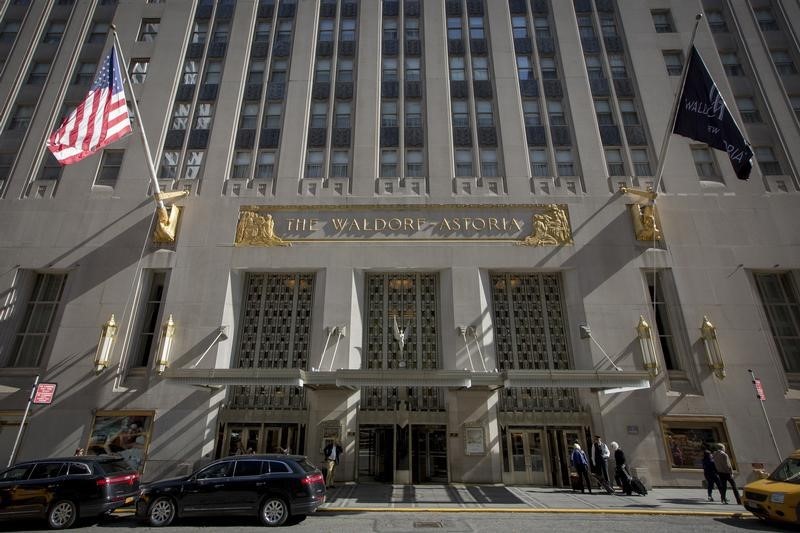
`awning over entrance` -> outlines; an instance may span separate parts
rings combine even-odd
[[[486,388],[491,389],[523,387],[560,387],[604,390],[613,389],[635,390],[650,387],[650,374],[642,371],[629,371],[619,372],[584,370],[511,370],[500,372],[476,372],[465,370],[406,370],[342,369],[334,371],[309,371],[298,369],[239,368],[235,369],[218,368],[210,369],[181,368],[168,370],[163,377],[174,382],[207,386],[242,385],[273,385],[355,389],[366,386],[412,386],[456,388]]]

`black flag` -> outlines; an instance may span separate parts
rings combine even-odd
[[[673,132],[680,135],[702,142],[727,153],[738,178],[744,180],[748,180],[752,167],[753,152],[734,120],[723,98],[696,49],[692,47],[690,61],[679,104]]]

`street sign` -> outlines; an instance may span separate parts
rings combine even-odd
[[[757,378],[753,380],[753,383],[757,394],[757,398],[762,401],[766,400],[765,399],[765,396],[761,381],[761,380]]]
[[[37,404],[49,404],[53,401],[57,385],[56,383],[39,383],[36,388],[34,396],[32,403]]]

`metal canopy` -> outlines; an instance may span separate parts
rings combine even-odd
[[[195,369],[184,368],[180,369],[168,369],[164,377],[170,381],[194,385],[218,386],[223,385],[258,385],[262,386],[279,385],[284,386],[331,387],[355,389],[366,386],[418,386],[456,388],[471,388],[560,387],[604,390],[621,388],[638,389],[650,387],[650,376],[647,372],[637,371],[616,372],[583,370],[509,370],[501,372],[476,372],[465,370],[409,370],[343,369],[332,371],[309,371],[298,369],[235,368]]]

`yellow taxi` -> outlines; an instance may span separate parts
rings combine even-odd
[[[765,479],[761,479],[750,483],[745,486],[742,501],[745,508],[760,518],[800,524],[800,448],[787,458]]]

